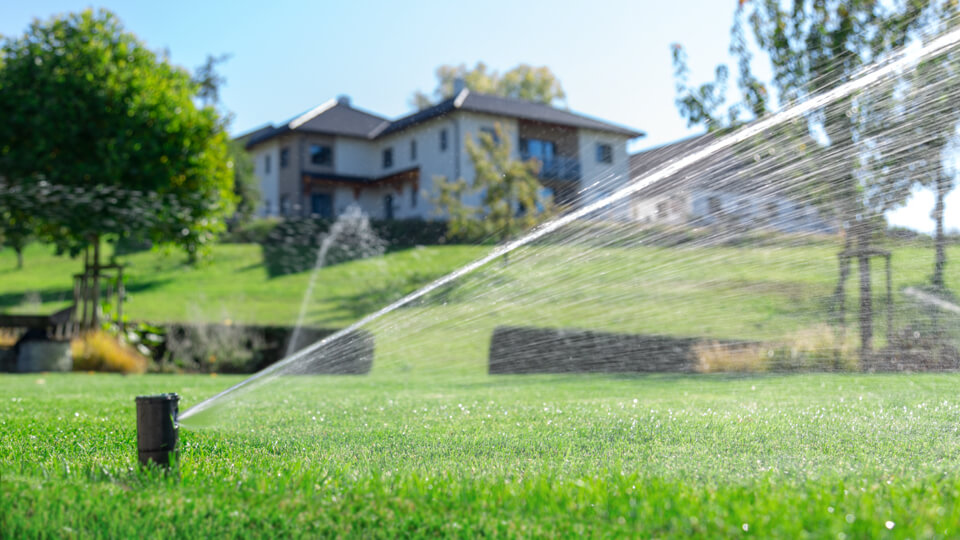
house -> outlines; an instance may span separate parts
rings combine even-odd
[[[632,195],[629,205],[630,219],[644,223],[680,226],[739,226],[743,228],[765,228],[781,232],[800,233],[831,233],[837,230],[836,225],[821,214],[815,206],[802,200],[799,196],[788,189],[789,180],[779,175],[775,165],[758,164],[740,148],[726,148]],[[678,159],[704,149],[716,140],[717,135],[708,133],[643,151],[630,156],[630,176],[633,181],[642,181],[645,176]]]
[[[512,152],[517,159],[535,158],[541,161],[540,180],[556,202],[577,205],[604,194],[628,180],[627,141],[644,135],[640,132],[569,111],[535,103],[473,92],[461,86],[454,96],[428,108],[392,121],[352,106],[349,98],[342,97],[325,103],[281,125],[264,127],[243,136],[260,180],[261,196],[260,216],[316,216],[334,219],[354,204],[376,219],[435,218],[440,215],[431,200],[438,194],[434,184],[435,177],[474,179],[473,167],[466,150],[466,142],[484,132],[494,133],[498,124],[512,143]],[[603,189],[588,189],[592,185],[603,185]]]

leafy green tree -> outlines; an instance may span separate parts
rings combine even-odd
[[[449,232],[453,237],[470,238],[490,238],[499,241],[508,240],[540,223],[552,212],[552,201],[543,195],[538,176],[540,164],[534,160],[522,161],[511,158],[511,146],[501,127],[498,123],[495,128],[495,137],[488,133],[480,133],[478,142],[467,140],[467,151],[475,169],[475,176],[472,183],[462,178],[452,182],[442,177],[434,178],[439,194],[433,202],[449,219]],[[480,205],[474,205],[464,198],[480,198]]]
[[[224,218],[234,210],[233,177],[228,166],[227,137],[217,112],[211,107],[197,108],[193,102],[198,90],[189,74],[148,49],[108,11],[86,11],[34,22],[23,36],[6,39],[1,47],[4,66],[0,73],[0,175],[5,185],[0,197],[15,198],[28,206],[40,237],[75,255],[88,246],[98,247],[103,236],[140,236],[158,243],[174,243],[185,249],[192,261],[224,226]],[[42,205],[63,203],[56,211]]]
[[[731,53],[737,58],[739,99],[724,112],[727,74],[726,66],[717,69],[716,80],[699,86],[690,86],[687,80],[686,56],[681,45],[674,45],[673,52],[678,94],[677,107],[691,125],[705,125],[711,129],[730,127],[760,117],[781,106],[836,87],[860,69],[894,48],[905,44],[922,24],[933,3],[928,0],[914,0],[904,3],[864,0],[841,2],[833,0],[740,0],[731,34]],[[844,237],[844,250],[855,255],[859,266],[861,347],[866,353],[872,349],[872,324],[873,316],[869,255],[876,220],[864,195],[869,189],[863,183],[883,179],[867,178],[858,173],[860,166],[856,143],[872,119],[889,111],[877,100],[858,100],[858,96],[849,96],[832,102],[811,114],[802,127],[784,126],[781,136],[796,142],[795,147],[800,149],[812,139],[810,131],[818,130],[827,135],[831,155],[847,161],[834,167],[838,174],[808,175],[806,182],[793,188],[809,195],[847,226]],[[762,82],[752,71],[753,56],[749,37],[769,59],[773,77],[769,83]],[[837,290],[841,299],[848,269],[842,264]],[[777,92],[776,103],[767,87],[772,86]]]
[[[905,163],[903,176],[907,176],[907,189],[919,184],[932,190],[935,196],[935,205],[931,215],[935,223],[934,244],[934,261],[931,285],[938,289],[945,289],[944,271],[947,263],[944,225],[946,196],[955,188],[955,177],[957,173],[950,164],[955,153],[956,130],[960,122],[960,86],[957,81],[960,73],[960,55],[953,50],[922,62],[906,76],[910,90],[902,90],[906,120],[911,127],[905,134],[901,143],[906,152],[902,159]],[[954,17],[944,17],[949,21],[956,21]]]
[[[0,246],[7,246],[14,250],[17,257],[17,269],[22,269],[24,265],[23,251],[33,238],[35,232],[34,219],[28,208],[17,207],[9,204],[0,206]]]
[[[465,64],[439,66],[436,71],[437,85],[431,96],[417,90],[411,99],[411,104],[418,109],[423,109],[453,96],[456,79],[462,79],[467,89],[478,92],[514,98],[551,105],[564,100],[566,96],[560,82],[550,69],[544,66],[538,67],[522,64],[502,74],[491,70],[482,62],[478,62],[474,68],[467,68]]]

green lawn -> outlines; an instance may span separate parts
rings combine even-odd
[[[703,248],[587,248],[575,245],[531,247],[512,255],[510,264],[494,263],[425,299],[423,305],[441,328],[468,318],[483,319],[483,326],[508,322],[597,328],[614,330],[751,339],[777,339],[790,332],[826,321],[827,304],[836,282],[836,245],[828,244],[801,247]],[[293,324],[310,277],[308,272],[270,279],[263,266],[258,245],[217,245],[209,262],[196,268],[185,265],[180,253],[145,252],[120,259],[129,265],[127,285],[131,297],[124,310],[132,319],[158,321],[222,321]],[[337,265],[319,271],[315,291],[307,312],[307,324],[339,328],[484,254],[490,248],[471,246],[440,246],[397,251],[382,257]],[[52,255],[49,248],[32,245],[27,253],[25,270],[15,270],[13,252],[0,250],[0,312],[45,312],[67,304],[71,296],[71,274],[80,269],[80,261]],[[893,252],[893,279],[897,316],[911,305],[899,292],[905,286],[925,283],[931,269],[933,254],[930,248],[900,247]],[[873,265],[874,295],[879,310],[884,307],[882,265]],[[960,272],[947,272],[948,287],[960,292]],[[854,278],[850,278],[848,308],[851,314],[857,302]],[[960,246],[950,247],[949,260],[960,260]],[[408,319],[421,308],[414,306],[403,313]]]
[[[398,377],[393,376],[288,378],[279,386],[267,386],[181,432],[182,457],[178,476],[165,478],[136,470],[134,395],[178,390],[188,406],[238,380],[230,377],[174,376],[0,375],[0,480],[2,537],[302,537],[495,536],[676,537],[945,538],[960,535],[960,434],[957,429],[960,375],[917,375],[679,376]]]
[[[211,259],[197,268],[185,264],[182,252],[144,252],[120,258],[128,267],[126,284],[130,299],[124,310],[133,320],[166,321],[224,321],[255,323],[294,324],[310,277],[308,272],[269,279],[263,264],[259,246],[254,244],[215,245]],[[342,327],[365,313],[482,255],[486,248],[467,246],[451,246],[442,248],[410,249],[391,253],[385,256],[324,269],[318,279],[308,323],[328,327]],[[25,254],[25,269],[17,271],[12,250],[0,250],[0,312],[44,312],[68,305],[72,298],[72,275],[82,269],[82,260],[54,256],[50,247],[31,245]]]

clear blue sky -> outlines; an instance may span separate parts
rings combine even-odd
[[[391,118],[409,112],[408,98],[417,88],[429,92],[435,86],[434,69],[440,64],[484,62],[501,72],[521,63],[549,66],[563,83],[571,109],[639,129],[649,134],[630,148],[636,150],[676,140],[699,130],[689,130],[673,105],[674,91],[669,45],[677,41],[687,48],[695,82],[709,77],[717,63],[729,60],[727,46],[736,0],[608,0],[554,2],[537,0],[467,2],[433,1],[396,2],[357,0],[343,1],[181,1],[153,2],[113,0],[98,4],[65,0],[12,1],[0,4],[0,35],[21,34],[34,18],[92,7],[106,7],[119,15],[127,28],[155,50],[168,49],[173,62],[193,70],[210,54],[232,54],[220,71],[228,80],[220,98],[235,117],[231,130],[235,135],[263,124],[280,122],[342,93],[351,96],[354,105]],[[895,219],[927,231],[929,210],[914,204]],[[960,210],[960,197],[954,195],[951,207]],[[960,212],[954,212],[953,227],[960,227]]]

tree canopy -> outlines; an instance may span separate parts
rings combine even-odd
[[[223,219],[233,211],[233,181],[223,123],[212,107],[198,108],[194,102],[198,90],[189,73],[148,49],[109,11],[86,11],[33,22],[24,35],[3,41],[0,80],[0,157],[1,197],[19,201],[29,209],[41,238],[74,253],[108,235],[145,237],[159,243],[175,242],[193,256],[223,228]]]
[[[453,96],[456,79],[463,79],[466,88],[477,92],[515,98],[550,105],[563,101],[566,96],[559,80],[551,70],[544,66],[538,67],[521,64],[502,74],[494,70],[489,70],[487,65],[479,61],[472,69],[463,64],[457,65],[442,65],[436,69],[437,86],[431,95],[418,91],[411,97],[411,104],[418,109],[422,109]]]

